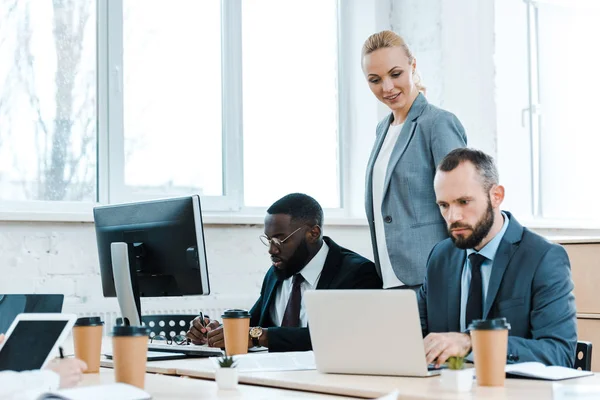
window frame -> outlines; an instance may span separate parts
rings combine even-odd
[[[95,205],[144,200],[169,196],[164,194],[137,196],[129,194],[124,181],[124,114],[123,83],[123,0],[96,0],[97,82],[97,143],[96,202],[32,201],[0,201],[0,220],[93,221],[92,209]],[[238,216],[243,220],[253,220],[256,215],[262,219],[264,207],[244,207],[242,69],[235,67],[242,64],[242,0],[221,0],[222,21],[221,36],[222,58],[222,75],[229,78],[222,81],[223,102],[222,109],[223,196],[202,196],[203,210],[217,221],[221,218],[230,221]],[[347,14],[350,7],[337,0],[337,20],[338,64],[337,68],[338,108],[337,154],[338,158],[338,194],[341,208],[325,209],[327,215],[336,218],[344,218],[352,215],[347,208],[345,199],[350,195],[346,180],[351,179],[346,172],[348,163],[346,137],[349,133],[350,103],[347,99],[352,90],[347,88],[351,84],[342,66],[349,60],[343,48],[343,30],[349,28],[342,23],[342,15]],[[356,223],[356,218],[350,218],[351,224]]]
[[[542,123],[544,115],[540,89],[542,84],[540,78],[541,72],[539,58],[539,7],[545,5],[561,5],[576,6],[576,4],[563,0],[523,0],[526,7],[527,22],[528,78],[528,107],[522,110],[522,121],[526,113],[529,130],[529,138],[531,147],[530,156],[531,192],[531,214],[524,222],[529,227],[547,229],[551,228],[564,229],[598,229],[600,225],[600,219],[592,218],[584,220],[578,219],[571,219],[559,220],[545,216],[542,198],[543,191],[542,178],[544,172],[542,166]],[[586,0],[579,0],[581,4],[591,3]]]

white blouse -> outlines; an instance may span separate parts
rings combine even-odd
[[[377,249],[381,271],[383,284],[383,289],[405,285],[398,278],[394,272],[392,267],[387,248],[383,217],[381,208],[383,200],[385,179],[391,155],[398,138],[402,129],[403,123],[398,125],[390,125],[383,143],[373,167],[372,182],[373,204],[374,223]]]

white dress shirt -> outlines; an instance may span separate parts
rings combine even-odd
[[[37,398],[41,393],[58,389],[60,382],[60,376],[51,370],[36,370],[34,371],[17,372],[11,371],[0,371],[0,399],[11,400],[27,400]]]
[[[300,311],[300,327],[307,327],[307,320],[306,309],[303,295],[306,290],[311,290],[315,289],[318,283],[329,249],[328,245],[323,241],[322,247],[304,268],[300,272],[304,280],[301,284],[301,291],[302,297]],[[282,282],[276,291],[274,300],[270,310],[272,322],[277,326],[281,325],[287,304],[291,295],[293,280],[293,276]]]
[[[383,289],[401,286],[405,284],[398,279],[392,267],[387,248],[383,217],[381,208],[383,200],[385,180],[391,155],[404,124],[390,125],[385,138],[373,167],[372,182],[373,204],[374,223],[377,249],[383,284]]]

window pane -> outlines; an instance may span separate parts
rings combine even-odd
[[[340,207],[338,170],[339,166],[338,149],[337,46],[336,0],[308,0],[300,2],[273,0],[244,0],[242,4],[244,141],[244,193],[246,206],[267,206],[281,196],[291,192],[304,192],[313,196],[325,207]]]
[[[124,0],[124,89],[125,185],[135,193],[151,195],[197,193],[205,195],[222,195],[221,63],[220,32],[220,0],[174,0],[167,2],[163,0]]]
[[[600,59],[597,55],[597,40],[600,36],[600,6],[581,8],[575,6],[585,2],[565,2],[566,6],[541,4],[539,10],[539,42],[540,96],[542,108],[541,141],[541,156],[543,216],[550,218],[590,218],[597,215],[595,203],[600,194],[600,187],[596,183],[598,151],[600,147],[600,129],[597,122],[598,108],[598,95],[600,91]]]
[[[91,0],[65,0],[61,1],[39,0],[0,0],[0,200],[47,200],[94,201],[96,196],[96,2]]]

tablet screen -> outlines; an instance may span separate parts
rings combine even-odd
[[[68,322],[64,320],[20,320],[0,350],[0,371],[6,370],[21,371],[40,369],[44,363]]]

